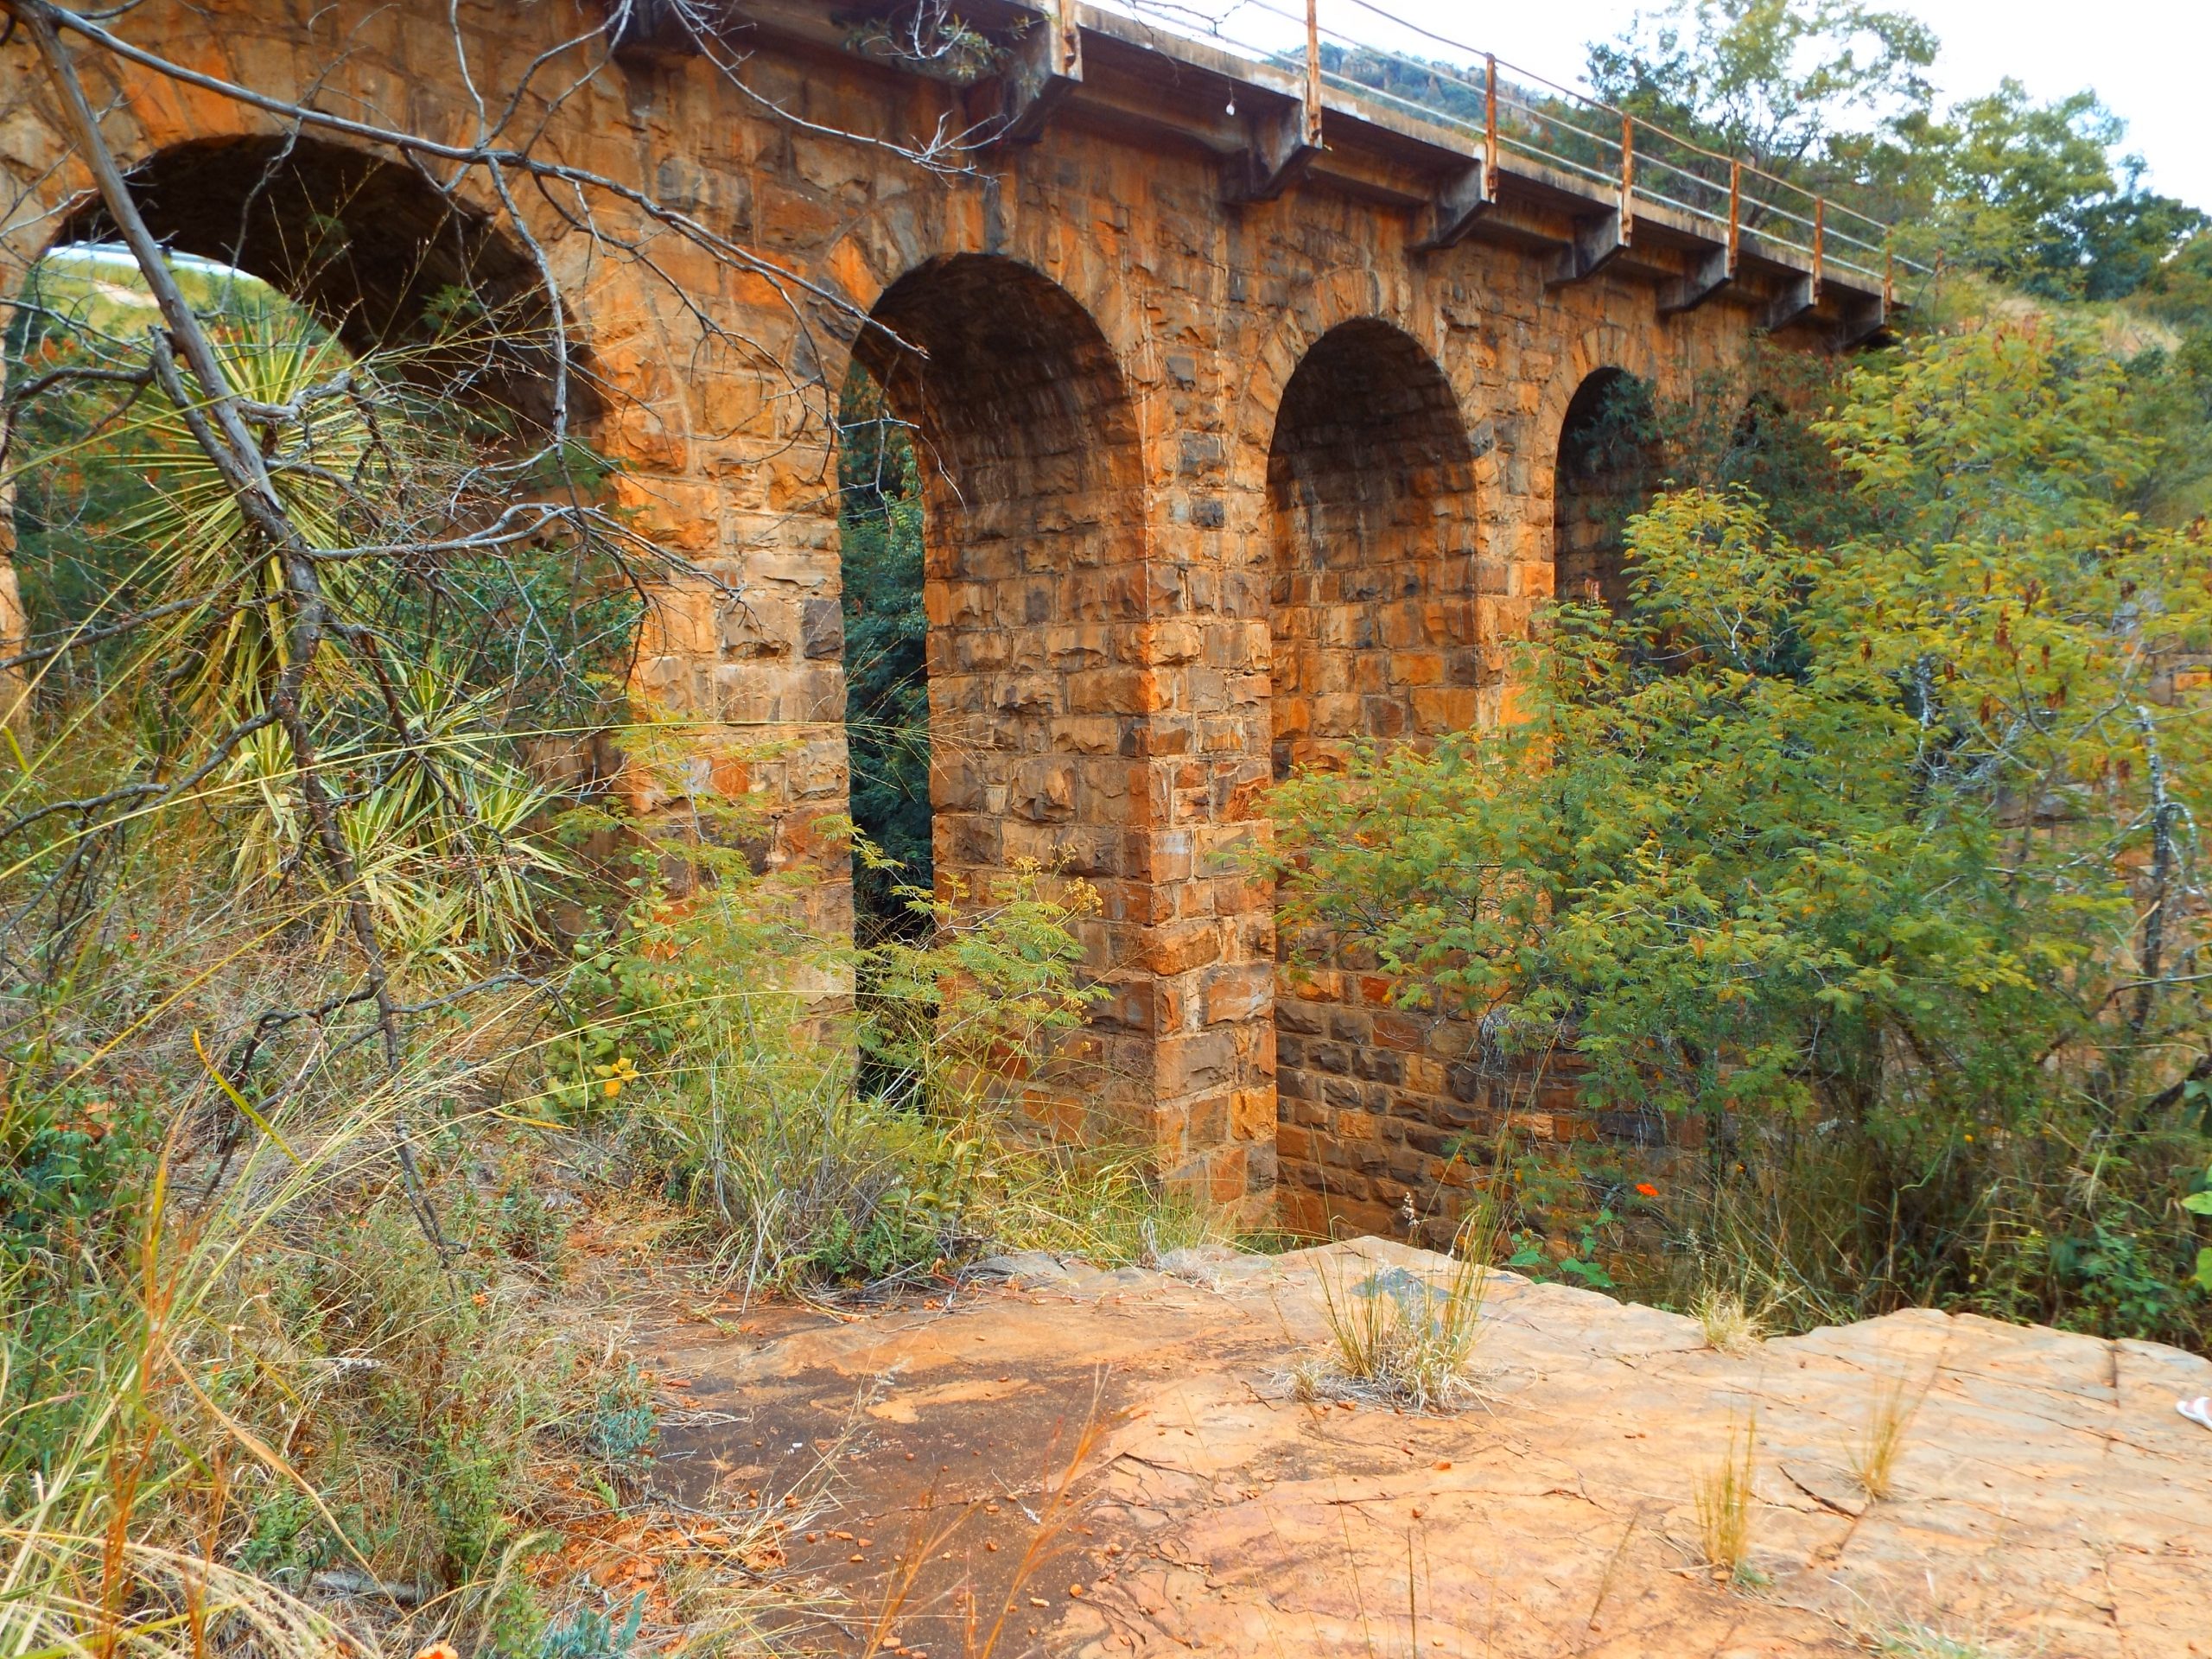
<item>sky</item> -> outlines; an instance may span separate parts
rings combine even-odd
[[[2050,100],[2090,86],[2129,126],[2124,148],[2145,156],[2150,187],[2212,212],[2212,0],[1878,0],[1885,8],[1913,12],[1933,28],[1943,44],[1932,78],[1945,100],[1988,92],[2006,75],[2020,80],[2037,100]],[[1537,3],[1483,5],[1469,0],[1371,0],[1384,10],[1557,81],[1579,85],[1587,42],[1616,35],[1638,10],[1637,0],[1537,0]],[[1418,48],[1413,37],[1386,38],[1390,32],[1356,0],[1321,0],[1324,22],[1378,46]],[[1184,0],[1217,16],[1233,0]],[[1259,0],[1268,9],[1303,11],[1296,0]]]

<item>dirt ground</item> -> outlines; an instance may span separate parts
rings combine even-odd
[[[1443,1257],[1368,1238],[1274,1258],[1180,1252],[1157,1270],[1096,1271],[1024,1256],[988,1281],[873,1315],[755,1311],[749,1332],[708,1317],[671,1319],[640,1343],[664,1387],[659,1484],[677,1503],[751,1495],[797,1517],[784,1548],[832,1605],[812,1640],[825,1650],[937,1656],[1219,1654],[1274,1656],[1843,1655],[2212,1656],[2212,1435],[2175,1413],[2177,1397],[2212,1391],[2212,1363],[2175,1350],[1917,1311],[1718,1354],[1690,1319],[1501,1272],[1491,1282],[1476,1364],[1479,1397],[1449,1414],[1297,1398],[1292,1369],[1328,1351],[1318,1270],[1343,1255],[1437,1278]],[[1745,1434],[1755,1434],[1749,1571],[1732,1580],[1705,1565],[1696,1495]],[[1903,1433],[1890,1494],[1872,1501],[1853,1473],[1853,1452],[1887,1400]]]

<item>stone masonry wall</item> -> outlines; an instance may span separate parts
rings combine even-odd
[[[755,41],[734,73],[694,56],[607,66],[575,0],[464,0],[452,29],[442,4],[149,0],[122,24],[130,37],[202,70],[461,143],[479,132],[475,86],[529,86],[515,130],[543,130],[543,152],[644,191],[744,252],[719,259],[611,192],[584,192],[606,237],[532,192],[524,202],[591,383],[593,441],[621,462],[613,499],[698,569],[658,593],[635,686],[683,722],[698,760],[683,789],[750,792],[771,815],[770,862],[820,873],[811,905],[822,926],[850,925],[843,859],[820,829],[847,791],[831,412],[849,363],[860,355],[924,437],[938,871],[978,882],[1020,855],[1063,861],[1104,895],[1087,961],[1111,993],[1061,1077],[1071,1116],[1142,1140],[1165,1173],[1199,1196],[1258,1215],[1273,1206],[1280,1147],[1300,1168],[1338,1169],[1348,1147],[1368,1184],[1346,1217],[1394,1207],[1457,1111],[1452,1042],[1403,1028],[1366,988],[1280,987],[1271,899],[1234,855],[1268,831],[1262,798],[1277,765],[1353,735],[1402,736],[1513,716],[1505,652],[1552,591],[1554,465],[1569,400],[1593,372],[1624,369],[1675,393],[1744,353],[1757,319],[1731,296],[1662,321],[1649,283],[1612,271],[1551,289],[1543,252],[1479,240],[1422,254],[1410,210],[1316,186],[1241,207],[1224,205],[1223,158],[1071,106],[1033,144],[985,152],[969,174],[936,175],[855,134],[904,138],[959,118],[954,89],[837,51]],[[23,40],[0,48],[0,250],[19,274],[86,189]],[[137,162],[211,138],[282,136],[278,122],[184,83],[93,67],[93,92],[118,148]],[[1370,1157],[1377,1116],[1399,1125],[1397,1151]],[[1318,1225],[1331,1205],[1293,1196],[1289,1216]]]

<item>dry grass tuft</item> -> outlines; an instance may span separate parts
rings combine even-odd
[[[1897,1626],[1879,1637],[1876,1652],[1893,1659],[1997,1659],[1997,1649],[1978,1640],[1952,1635],[1933,1626],[1916,1623]]]
[[[364,1649],[361,1637],[323,1611],[266,1580],[189,1551],[166,1548],[125,1538],[43,1529],[35,1525],[0,1527],[8,1582],[16,1589],[0,1628],[13,1652],[31,1651],[62,1659],[92,1659],[125,1650],[149,1659],[200,1659],[211,1640],[283,1659],[299,1659]]]
[[[1849,1450],[1849,1467],[1854,1478],[1871,1499],[1887,1499],[1893,1491],[1895,1463],[1903,1444],[1904,1430],[1910,1414],[1907,1402],[1908,1383],[1901,1377],[1891,1381],[1878,1395],[1867,1424]]]
[[[1751,1544],[1755,1503],[1756,1420],[1740,1428],[1731,1421],[1727,1450],[1722,1460],[1700,1476],[1695,1495],[1695,1509],[1706,1563],[1738,1580],[1745,1576]]]
[[[1765,1338],[1768,1328],[1764,1313],[1750,1309],[1741,1294],[1734,1290],[1710,1287],[1700,1293],[1693,1306],[1692,1315],[1698,1322],[1707,1345],[1717,1352],[1739,1357],[1752,1351]]]
[[[1309,1361],[1293,1370],[1293,1386],[1300,1399],[1361,1395],[1417,1410],[1451,1409],[1471,1392],[1469,1367],[1479,1334],[1481,1309],[1485,1297],[1492,1225],[1486,1216],[1470,1218],[1454,1241],[1452,1273],[1442,1287],[1402,1268],[1383,1268],[1350,1255],[1338,1255],[1316,1269],[1334,1349],[1328,1362]]]

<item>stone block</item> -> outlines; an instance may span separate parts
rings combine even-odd
[[[1173,1098],[1224,1087],[1234,1079],[1236,1054],[1233,1036],[1226,1031],[1211,1030],[1194,1034],[1161,1038],[1156,1052],[1154,1080],[1161,1098]]]
[[[1338,1007],[1328,1010],[1328,1034],[1334,1042],[1349,1046],[1363,1046],[1374,1040],[1372,1015],[1363,1010]]]
[[[1153,931],[1147,941],[1147,963],[1153,972],[1164,976],[1179,975],[1220,959],[1224,942],[1221,925],[1216,922],[1202,921],[1168,924]]]
[[[1244,1141],[1274,1141],[1280,1129],[1280,1116],[1276,1092],[1271,1088],[1247,1088],[1232,1091],[1229,1103],[1228,1131],[1231,1139]]]
[[[833,598],[809,598],[803,602],[800,635],[802,652],[807,658],[837,660],[842,658],[844,639],[842,603]]]
[[[1430,1018],[1409,1014],[1395,1008],[1377,1009],[1370,1016],[1371,1034],[1375,1041],[1387,1047],[1409,1052],[1418,1052],[1425,1046],[1430,1027],[1434,1021]]]
[[[1266,963],[1223,964],[1202,975],[1201,1018],[1208,1027],[1246,1021],[1264,1016],[1272,1007],[1274,988],[1273,965]]]

